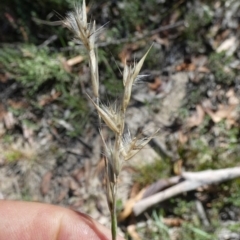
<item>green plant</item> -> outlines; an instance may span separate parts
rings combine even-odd
[[[145,164],[136,168],[136,173],[134,177],[135,182],[139,183],[142,187],[146,187],[145,186],[154,182],[160,179],[168,176],[170,171],[170,165],[167,161],[167,160],[156,159],[153,163],[149,164]]]
[[[14,162],[24,157],[24,154],[20,151],[16,149],[11,149],[13,150],[9,150],[4,153],[4,157],[6,158],[7,162]]]
[[[162,212],[157,213],[156,209],[153,213],[152,216],[148,218],[148,222],[147,226],[141,227],[143,228],[139,227],[137,229],[138,234],[143,238],[141,239],[165,240],[175,239],[193,240],[191,239],[197,240],[201,240],[216,239],[214,235],[202,229],[202,228],[199,224],[195,224],[191,222],[184,222],[181,226],[181,228],[175,228],[174,234],[172,229],[164,223],[164,220]]]
[[[231,231],[239,232],[240,227],[240,223],[235,223],[230,225],[229,224],[228,229]]]
[[[29,147],[24,147],[21,149],[12,143],[10,144],[12,145],[7,144],[4,146],[5,148],[3,152],[3,156],[6,161],[10,163],[25,159],[30,161],[34,160],[36,156],[34,151]]]
[[[221,52],[219,53],[213,52],[209,57],[209,67],[211,71],[215,76],[216,80],[216,82],[221,84],[230,85],[232,84],[235,78],[236,74],[233,70],[226,66],[233,60],[232,56],[227,56],[225,52]]]
[[[204,41],[201,35],[201,31],[198,30],[202,28],[200,27],[207,27],[208,24],[211,23],[213,15],[208,5],[203,4],[201,7],[190,9],[189,13],[185,15],[185,20],[188,24],[188,26],[186,29],[185,33],[185,37],[188,43],[189,49],[190,47],[191,52],[202,52],[206,50],[205,47]]]
[[[0,62],[10,75],[23,84],[24,87],[28,88],[29,95],[33,95],[39,88],[43,84],[50,80],[55,81],[61,81],[66,82],[70,80],[71,75],[66,72],[62,66],[60,60],[60,56],[54,53],[51,53],[48,48],[39,48],[33,45],[23,45],[18,49],[6,47],[1,50],[0,55]]]

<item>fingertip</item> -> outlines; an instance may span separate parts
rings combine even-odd
[[[88,216],[82,213],[76,212],[66,208],[46,204],[14,201],[10,201],[0,200],[0,239],[17,240],[33,240],[31,239],[40,240],[80,240],[111,240],[111,231]],[[124,240],[120,236],[117,240]]]
[[[102,226],[86,215],[81,213],[76,212],[69,210],[63,216],[61,220],[59,234],[57,240],[75,239],[79,239],[80,236],[82,240],[110,240],[111,238],[109,230]]]

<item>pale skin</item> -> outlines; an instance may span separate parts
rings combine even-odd
[[[42,240],[111,240],[111,232],[106,228],[86,215],[69,209],[51,205],[39,203],[26,202],[14,201],[0,200],[0,240]],[[125,240],[118,236],[117,240]]]

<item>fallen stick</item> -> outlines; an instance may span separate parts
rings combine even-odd
[[[134,197],[127,200],[124,207],[123,211],[118,215],[118,220],[119,222],[123,221],[132,214],[133,207],[139,200],[149,197],[147,196],[151,196],[156,193],[166,188],[176,184],[178,183],[181,177],[179,176],[175,176],[168,179],[161,179],[147,187],[143,189]]]
[[[163,191],[141,200],[136,203],[133,208],[134,215],[137,216],[150,207],[156,204],[175,196],[188,191],[194,190],[200,187],[205,185],[214,184],[240,177],[240,167],[231,168],[216,170],[209,170],[193,173],[195,172],[186,172],[182,173],[183,181]]]

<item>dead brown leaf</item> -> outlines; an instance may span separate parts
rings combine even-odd
[[[59,181],[59,182],[61,185],[60,191],[56,200],[56,202],[61,202],[67,195],[69,191],[69,178],[65,177],[63,179],[62,177]]]
[[[223,41],[220,45],[216,50],[216,52],[220,53],[221,52],[226,51],[232,54],[236,49],[237,47],[237,38],[234,36],[231,37]]]
[[[76,209],[78,209],[82,207],[83,207],[84,203],[84,200],[80,198],[81,199],[77,198],[79,199],[75,199],[77,200],[75,201],[74,202],[70,207],[70,209],[73,209],[71,210],[76,211]]]
[[[84,165],[85,173],[86,179],[85,177],[86,185],[87,186],[85,186],[88,191],[88,187],[90,186],[90,183],[93,178],[93,175],[95,175],[90,173],[92,173],[91,168],[92,170],[92,163],[91,165],[90,161],[85,161]]]
[[[18,27],[16,18],[9,13],[7,12],[5,12],[4,15],[7,20],[11,25],[15,30],[17,27]]]
[[[0,103],[0,120],[3,120],[5,115],[6,115],[7,112],[3,104]]]
[[[29,105],[26,101],[27,100],[19,100],[17,101],[15,100],[10,99],[7,101],[8,105],[15,109],[27,108]]]
[[[129,193],[130,198],[133,198],[139,193],[140,189],[140,184],[137,182],[135,182],[132,187],[130,191],[130,195]]]
[[[217,123],[224,119],[231,119],[231,115],[235,109],[236,107],[236,105],[225,105],[219,104],[218,109],[216,112],[213,111],[209,108],[204,108],[204,110],[211,118],[213,122]]]
[[[203,73],[209,73],[210,72],[209,68],[208,68],[204,66],[200,66],[202,67],[198,67],[197,71]]]
[[[52,175],[53,175],[51,171],[47,171],[49,172],[45,173],[45,175],[43,176],[40,189],[43,196],[44,196],[49,192],[51,181]]]
[[[69,178],[69,188],[73,191],[77,191],[79,188],[79,184],[77,183],[78,182],[73,179],[74,178]]]
[[[133,240],[141,240],[141,238],[137,232],[136,231],[136,226],[134,225],[130,225],[127,227],[127,231],[129,235],[130,235]]]
[[[61,189],[59,194],[58,195],[57,199],[56,200],[57,203],[61,202],[67,195],[68,193],[68,188],[64,188],[62,189]]]
[[[188,136],[181,131],[178,131],[178,139],[179,143],[183,145],[184,144],[188,141]]]
[[[118,221],[120,221],[120,222],[126,219],[132,212],[133,207],[138,200],[142,199],[142,197],[145,191],[145,188],[141,190],[135,197],[130,199],[126,202],[123,210],[118,216]]]
[[[66,61],[66,63],[69,64],[67,65],[71,67],[82,62],[85,58],[84,57],[79,55],[79,56],[74,57]]]
[[[105,172],[105,161],[103,156],[98,163],[94,174],[94,177],[98,176],[101,180],[102,179]]]
[[[155,78],[153,83],[148,83],[148,87],[152,90],[154,91],[158,91],[162,84],[162,82],[160,78],[161,77],[157,77]]]
[[[58,98],[61,94],[61,92],[55,91],[54,91],[49,95],[51,96],[45,95],[41,96],[40,101],[39,99],[39,104],[40,106],[44,106],[51,103],[52,102],[57,99],[58,99]]]
[[[160,39],[159,34],[156,34],[152,36],[151,39],[151,40],[156,42],[166,47],[167,49],[169,47],[170,43],[168,38],[161,38]]]
[[[79,183],[82,183],[85,178],[85,171],[84,167],[80,167],[82,168],[75,169],[72,174],[73,178]]]
[[[170,227],[177,227],[181,226],[184,221],[183,219],[177,218],[163,218],[162,221],[164,224]]]
[[[186,122],[187,127],[191,128],[194,127],[198,126],[203,122],[205,115],[205,113],[201,105],[198,104],[196,107],[196,111],[192,116],[187,119],[187,124]]]
[[[176,71],[195,71],[196,69],[196,65],[193,63],[185,63],[185,62],[177,66],[176,67]]]
[[[12,129],[15,125],[17,121],[17,120],[14,116],[12,112],[6,112],[6,114],[4,114],[3,121],[4,119],[4,123],[7,129]]]
[[[9,78],[8,74],[6,73],[0,73],[0,82],[5,83],[6,83]],[[1,67],[1,66],[0,65],[0,67]]]
[[[239,104],[239,100],[236,95],[233,89],[231,89],[233,88],[229,89],[227,93],[226,94],[227,98],[228,96],[228,104],[231,105],[237,105]]]
[[[24,137],[27,141],[28,139],[28,142],[32,145],[34,142],[33,138],[34,134],[34,130],[26,125],[27,124],[22,124],[22,128]]]
[[[131,56],[133,51],[135,51],[139,48],[139,44],[133,43],[129,43],[131,44],[126,44],[125,46],[118,56],[119,56],[120,60],[124,65],[126,60],[127,61],[129,60]]]
[[[191,57],[191,62],[195,64],[198,68],[201,67],[205,66],[207,64],[208,58],[206,55],[198,55],[200,56],[195,56]]]

